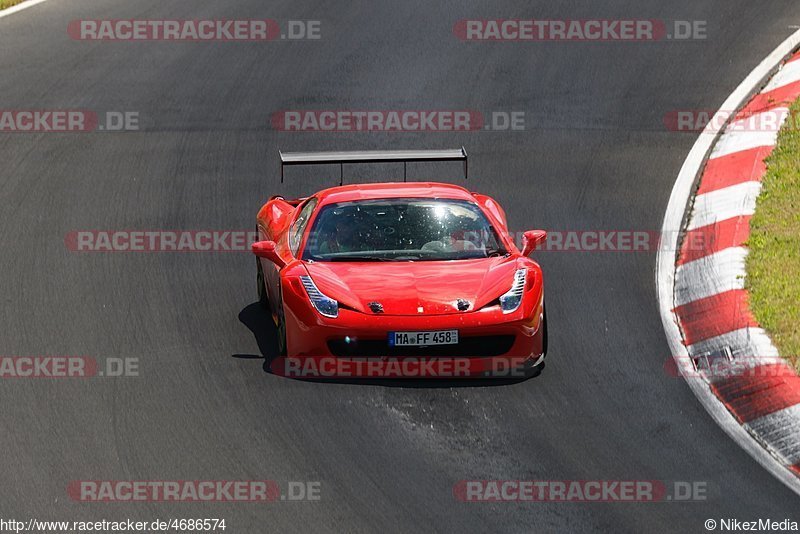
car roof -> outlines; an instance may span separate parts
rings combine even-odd
[[[320,200],[320,206],[327,204],[360,200],[399,198],[439,198],[475,201],[474,196],[465,188],[452,184],[432,182],[385,182],[383,183],[353,184],[325,189],[314,195]]]

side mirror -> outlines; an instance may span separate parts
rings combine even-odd
[[[258,257],[269,260],[279,268],[283,268],[287,263],[276,251],[276,243],[273,241],[259,241],[252,244],[252,252]]]
[[[523,237],[523,248],[522,252],[523,256],[528,256],[541,244],[545,242],[547,237],[547,232],[543,230],[532,230],[524,232]]]

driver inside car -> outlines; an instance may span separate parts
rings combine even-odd
[[[343,216],[332,219],[334,222],[334,228],[328,229],[325,236],[319,245],[319,252],[322,254],[332,254],[357,251],[359,248],[358,243],[359,234],[356,221],[353,217]]]

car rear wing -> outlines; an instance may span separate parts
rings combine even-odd
[[[430,150],[402,150],[380,151],[319,152],[279,152],[281,161],[281,183],[284,183],[284,170],[286,166],[325,164],[340,164],[340,185],[343,185],[343,164],[348,163],[403,163],[404,177],[405,183],[407,174],[407,162],[464,161],[464,179],[468,178],[468,164],[467,153],[463,145],[460,149]]]

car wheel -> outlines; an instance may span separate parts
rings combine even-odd
[[[259,258],[256,258],[257,266],[257,288],[259,303],[264,309],[269,310],[269,306],[268,295],[266,290],[263,272],[261,262]]]
[[[282,299],[279,298],[280,305],[278,306],[277,323],[277,336],[278,356],[285,356],[287,353],[286,328],[285,320],[282,303]]]
[[[547,319],[546,308],[543,314],[543,322],[542,326],[543,330],[542,346],[543,354],[546,358],[548,347],[548,336],[547,323]]]
[[[277,331],[277,341],[278,355],[282,356],[286,354],[287,347],[286,340],[286,331],[283,313],[282,306],[278,306],[279,311],[275,320]],[[257,258],[257,284],[259,303],[269,314],[272,317],[271,309],[265,284],[261,263]]]
[[[539,364],[529,367],[525,372],[525,378],[531,378],[539,376],[545,367],[545,361],[547,353],[548,343],[547,317],[545,308],[545,310],[543,315],[542,328],[542,360]]]

